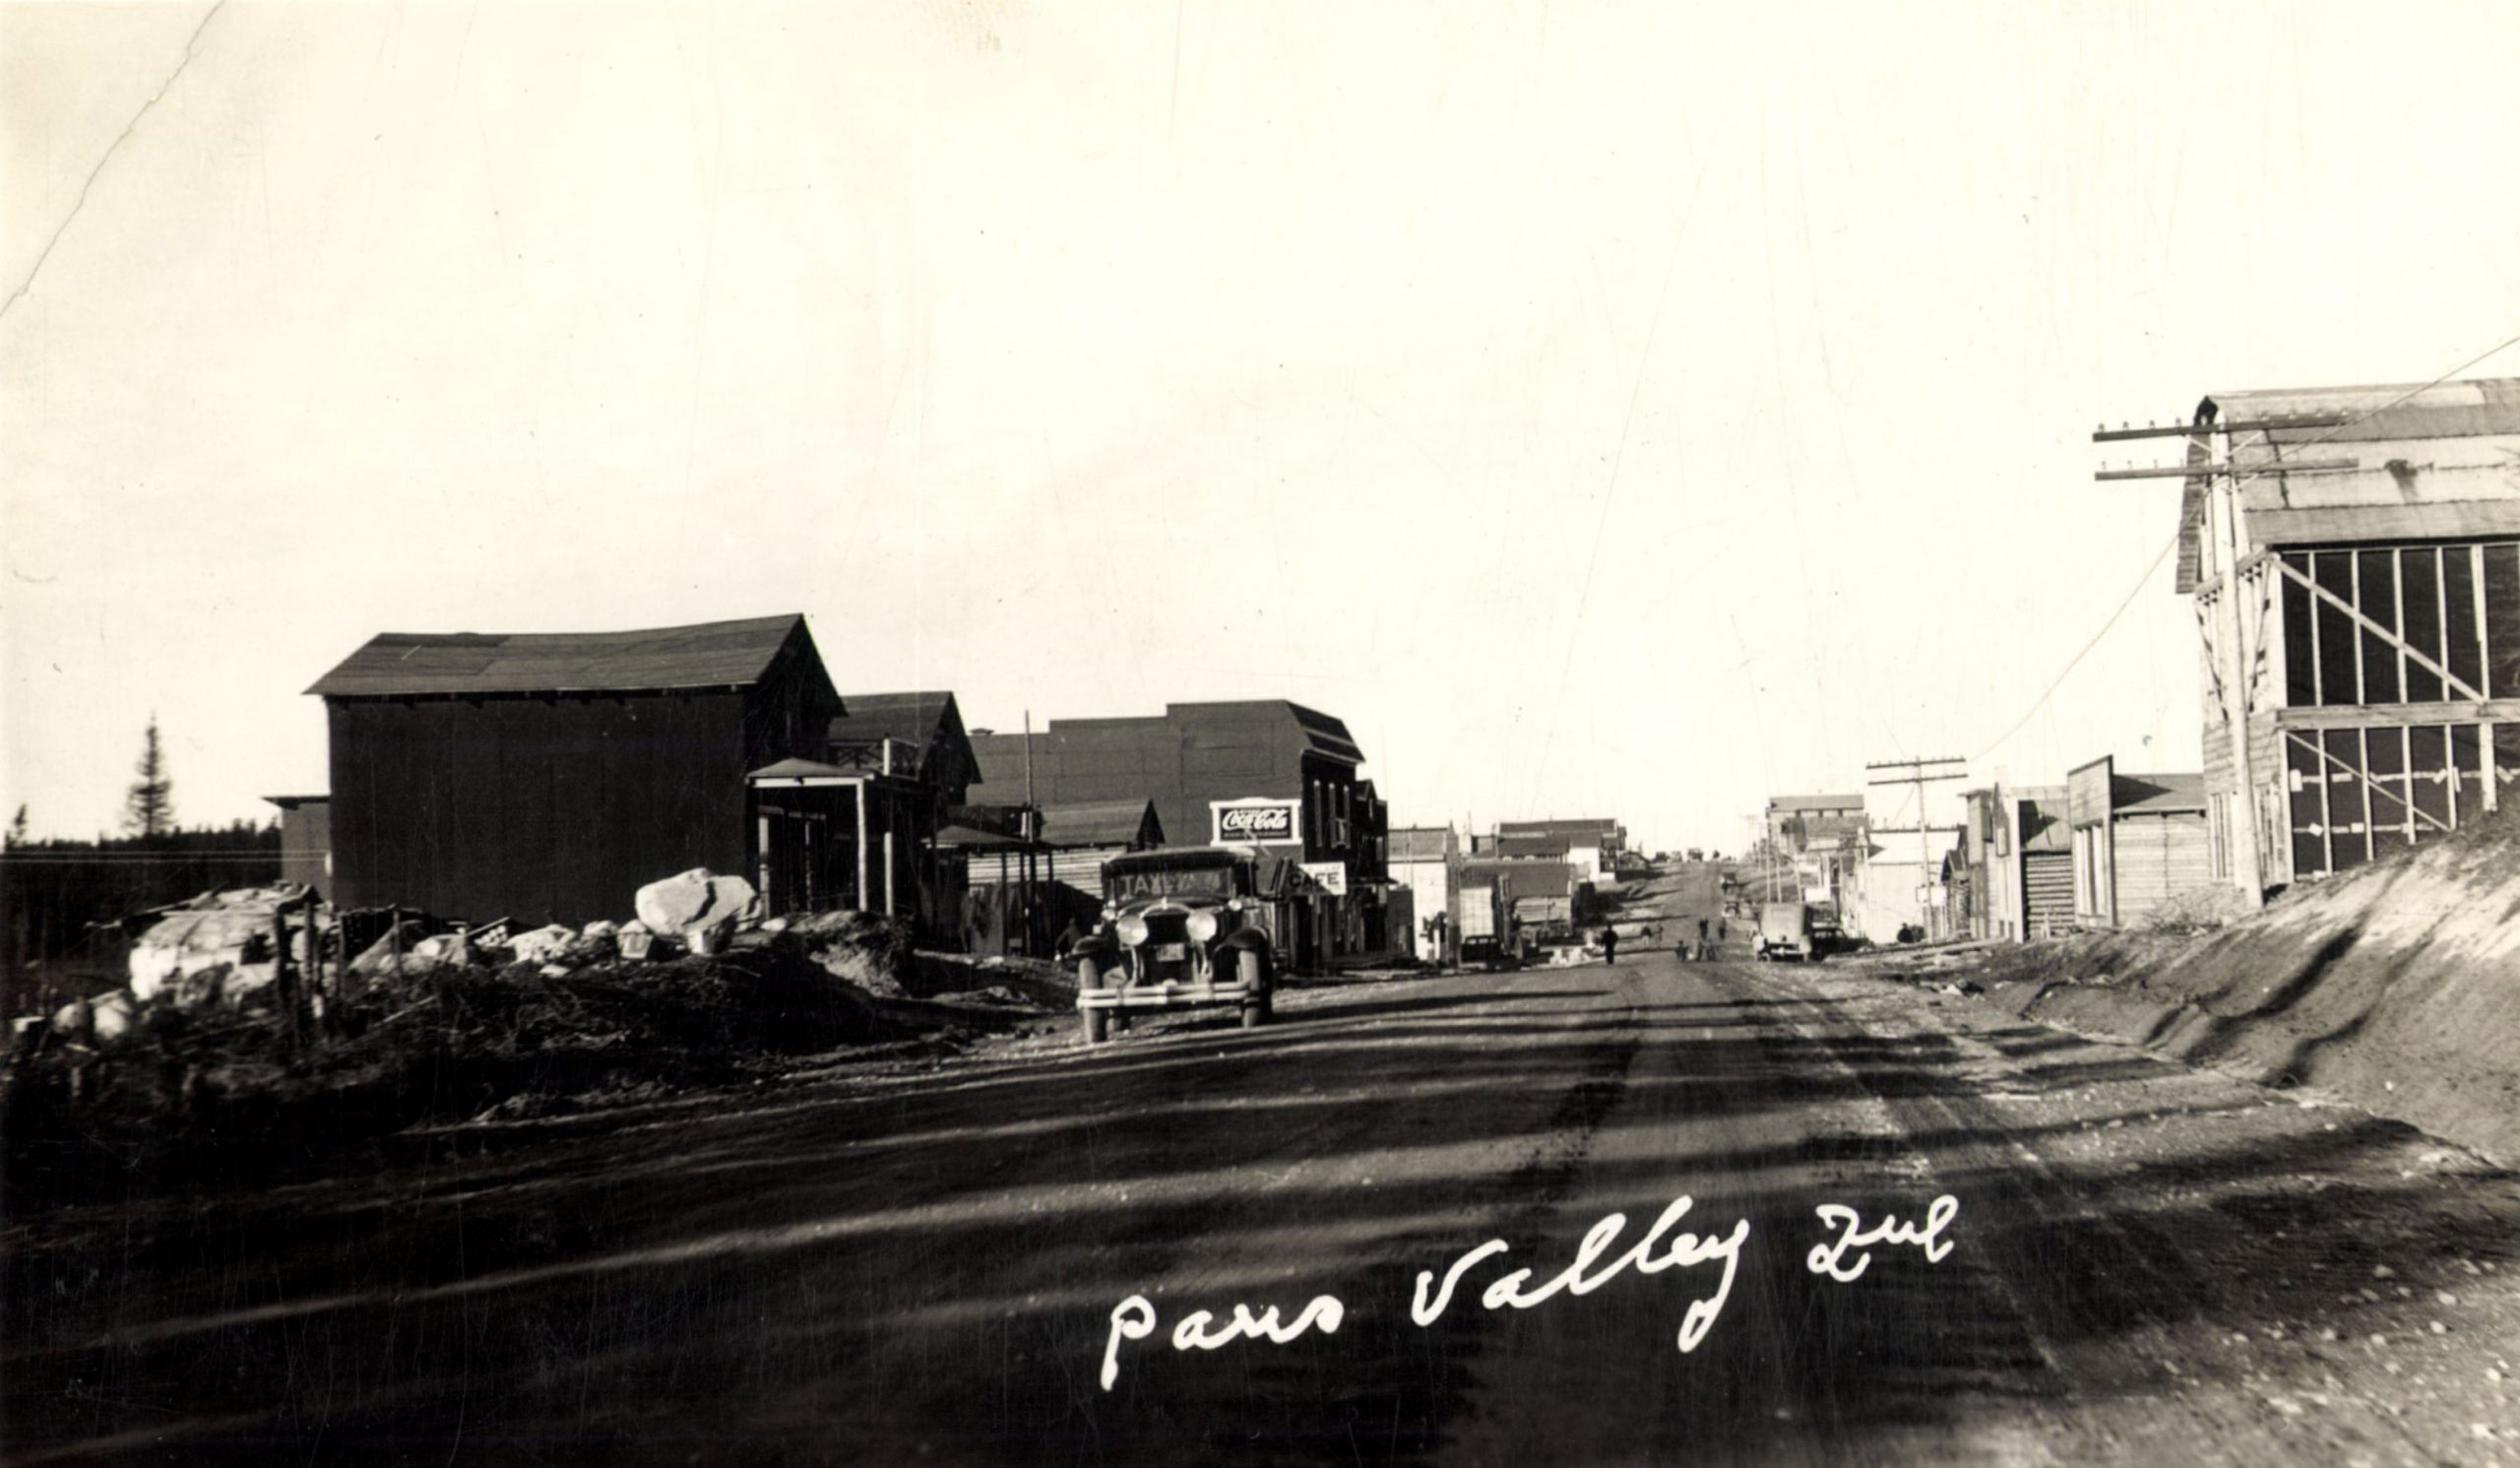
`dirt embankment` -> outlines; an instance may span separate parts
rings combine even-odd
[[[2260,913],[2211,931],[2099,934],[2007,950],[1978,975],[1995,1001],[2027,1017],[2131,1040],[2276,1086],[2313,1084],[2503,1161],[2520,1160],[2520,810],[2506,810],[2490,821],[2395,858],[2288,892]]]

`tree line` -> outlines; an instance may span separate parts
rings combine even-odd
[[[32,964],[78,973],[93,969],[118,975],[124,960],[119,935],[98,926],[213,889],[266,885],[280,880],[282,838],[278,820],[184,827],[177,819],[171,779],[157,720],[152,716],[124,804],[121,834],[88,839],[32,839],[28,806],[18,806],[0,846],[0,962],[11,979],[13,1004],[20,973]]]

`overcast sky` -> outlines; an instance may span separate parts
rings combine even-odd
[[[1953,753],[2020,783],[2112,752],[2123,769],[2195,769],[2200,726],[2193,616],[2163,565],[2049,703],[1998,742],[2158,560],[2174,529],[2177,484],[2095,484],[2094,422],[2184,415],[2210,390],[2426,380],[2520,331],[2515,16],[2494,4],[2035,6],[976,3],[653,7],[227,4],[0,7],[0,484],[5,484],[5,805],[53,835],[109,828],[154,710],[185,820],[268,815],[258,797],[326,786],[324,720],[302,689],[375,631],[612,629],[803,610],[842,692],[951,687],[973,726],[1160,711],[1166,701],[1285,696],[1345,717],[1402,823],[1615,813],[1648,845],[1734,845],[1768,793],[1862,787],[1865,761]]]

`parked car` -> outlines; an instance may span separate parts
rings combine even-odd
[[[1103,865],[1104,919],[1074,951],[1084,1039],[1094,1045],[1107,1039],[1115,1013],[1124,1019],[1130,1010],[1235,1005],[1246,1029],[1269,1020],[1280,934],[1292,929],[1291,863],[1240,848],[1208,846],[1116,856]]]
[[[1801,902],[1776,902],[1760,907],[1754,957],[1762,961],[1794,960],[1814,962],[1822,956],[1814,940],[1811,910]]]

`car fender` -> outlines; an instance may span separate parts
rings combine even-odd
[[[1123,976],[1120,982],[1125,983],[1131,971],[1126,949],[1111,938],[1088,939],[1072,948],[1063,963],[1072,971],[1089,961],[1095,966],[1099,976],[1115,970]]]

